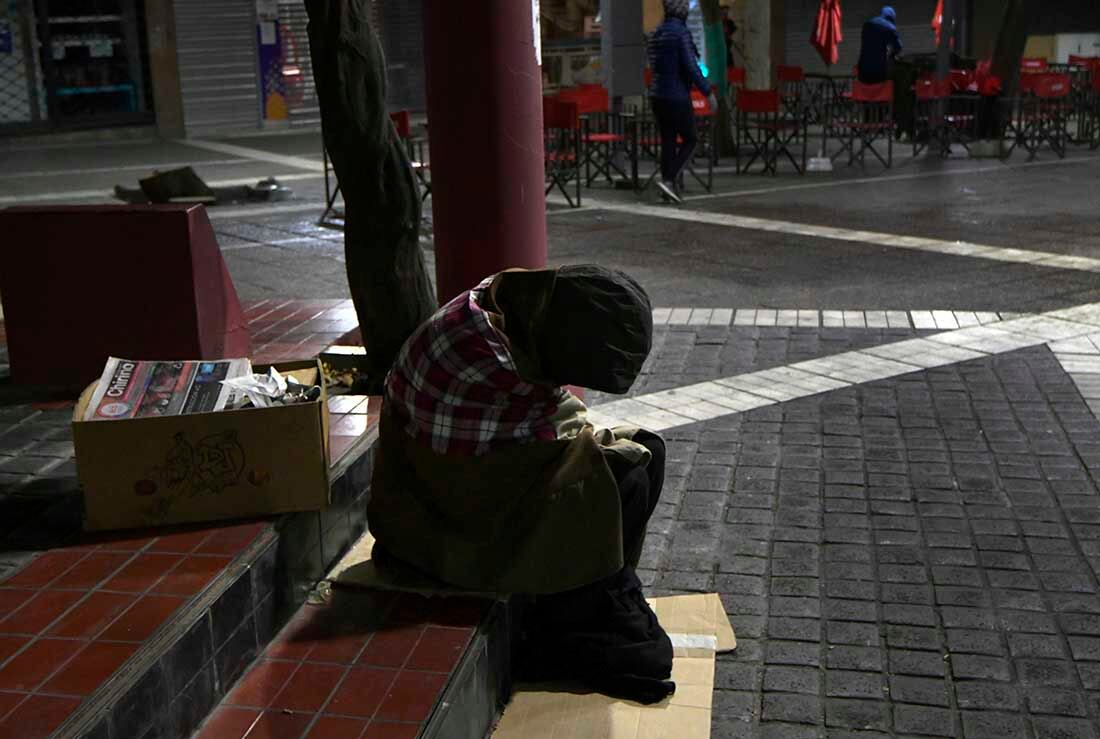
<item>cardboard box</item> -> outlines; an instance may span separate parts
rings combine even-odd
[[[329,501],[328,414],[327,397],[324,391],[318,401],[265,409],[249,409],[177,416],[106,421],[82,421],[94,385],[84,392],[74,412],[73,430],[79,478],[84,490],[87,530],[117,529],[233,519],[326,508]],[[321,370],[317,361],[275,363],[277,370],[304,383],[320,384]],[[256,365],[256,372],[266,372],[267,366]]]

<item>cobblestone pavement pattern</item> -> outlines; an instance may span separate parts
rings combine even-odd
[[[1100,337],[1075,331],[993,349],[1001,353],[845,387],[668,429],[667,489],[651,523],[640,574],[651,593],[720,592],[738,635],[739,648],[718,659],[712,733],[721,738],[831,739],[936,736],[966,739],[1100,739],[1100,492]],[[883,175],[843,167],[825,179],[718,176],[715,194],[690,193],[684,210],[649,207],[630,194],[594,189],[580,212],[548,206],[550,263],[598,262],[630,271],[647,287],[659,309],[653,352],[631,396],[640,396],[976,326],[997,337],[995,322],[1100,301],[1100,252],[1094,206],[1080,186],[1098,175],[1100,160],[1078,155],[1029,163],[905,161]],[[248,148],[198,150],[183,143],[11,151],[12,171],[0,177],[0,204],[102,199],[112,184],[142,175],[151,167],[190,160],[213,182],[284,175],[296,191],[289,204],[212,210],[214,227],[242,299],[347,299],[341,235],[315,225],[324,186],[317,172],[319,138],[311,133],[235,140]],[[0,558],[0,578],[49,532],[49,513],[76,491],[67,411],[21,405],[0,409],[0,539],[11,544]],[[64,191],[77,163],[85,167],[79,192]],[[430,272],[435,272],[429,221],[424,246]],[[587,399],[594,409],[618,399],[592,393]]]
[[[1040,347],[850,388],[669,431],[669,484],[652,524],[643,563],[643,579],[658,593],[715,590],[721,594],[739,637],[739,649],[718,661],[714,721],[714,736],[820,737],[825,736],[1094,737],[1100,694],[1100,606],[1095,575],[1100,564],[1100,499],[1093,476],[1100,470],[1100,426],[1049,349]]]

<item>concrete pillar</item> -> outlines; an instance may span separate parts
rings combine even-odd
[[[772,60],[771,53],[772,31],[772,13],[770,0],[745,0],[744,25],[746,68],[746,88],[751,89],[768,89],[772,87]]]
[[[541,268],[546,263],[546,240],[541,76],[532,0],[482,0],[470,3],[450,0],[425,0],[423,17],[428,118],[432,172],[434,233],[438,292],[441,304],[491,274],[509,267]]]
[[[149,66],[158,134],[165,138],[181,138],[185,136],[185,126],[180,75],[177,57],[177,46],[173,0],[145,0],[146,29],[149,54]]]
[[[644,70],[647,62],[644,38],[644,6],[637,0],[601,0],[602,52],[607,85],[612,100],[644,94]]]

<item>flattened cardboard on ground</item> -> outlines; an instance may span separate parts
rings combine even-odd
[[[677,686],[676,692],[662,703],[648,706],[591,693],[572,693],[559,688],[537,685],[519,685],[493,735],[493,739],[533,739],[565,737],[584,739],[700,739],[710,738],[716,652],[725,652],[736,647],[736,638],[717,594],[651,598],[650,603],[674,644],[673,679]]]
[[[84,492],[87,530],[119,529],[234,519],[325,508],[329,503],[328,412],[325,390],[318,401],[265,409],[250,409],[167,417],[101,421],[82,421],[94,386],[84,392],[74,411],[73,431],[79,477]],[[277,370],[307,384],[317,384],[322,372],[316,361],[276,363]],[[256,366],[256,372],[266,372],[267,366]]]

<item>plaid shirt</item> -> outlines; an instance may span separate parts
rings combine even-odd
[[[526,383],[519,375],[505,339],[491,323],[481,304],[493,278],[488,278],[471,290],[458,296],[438,311],[408,339],[386,380],[385,401],[403,422],[407,434],[438,453],[479,456],[505,445],[558,438],[551,420],[565,391],[556,387]]]

